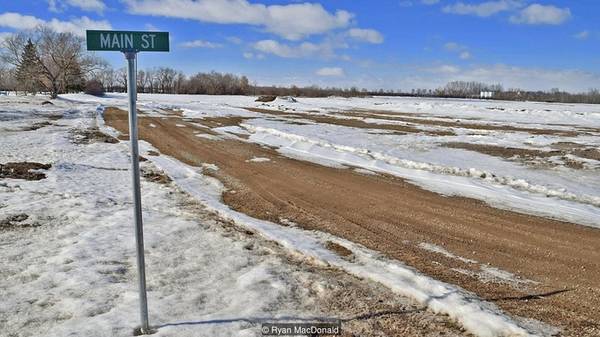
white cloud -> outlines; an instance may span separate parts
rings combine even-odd
[[[85,16],[79,18],[75,18],[69,21],[62,21],[55,18],[50,21],[47,21],[44,25],[52,29],[57,32],[66,33],[68,32],[78,36],[85,36],[85,30],[89,29],[108,30],[112,29],[111,25],[107,20],[98,21],[92,20]]]
[[[459,51],[464,49],[465,47],[457,43],[453,42],[449,42],[444,45],[444,48],[449,51],[454,52]]]
[[[314,34],[321,34],[336,29],[348,26],[351,22],[354,15],[344,10],[339,10],[334,13],[329,13],[320,4],[308,3],[281,5],[268,5],[250,3],[246,0],[124,0],[130,13],[135,14],[171,17],[196,20],[204,22],[227,24],[247,24],[262,27],[267,31],[273,33],[290,40],[298,40]]]
[[[22,15],[18,13],[11,12],[7,12],[0,15],[0,26],[14,29],[19,30],[27,30],[36,28],[36,27],[45,23],[45,21],[37,18],[33,16],[26,15]]]
[[[518,14],[511,16],[510,20],[514,23],[536,25],[544,24],[553,25],[558,25],[563,23],[571,18],[571,12],[569,8],[560,8],[550,5],[533,4],[521,10]]]
[[[584,30],[574,35],[574,36],[576,39],[585,40],[589,38],[590,34],[591,33],[587,30]]]
[[[441,65],[439,66],[433,67],[425,69],[428,73],[429,72],[437,74],[455,74],[459,73],[461,69],[459,67],[452,65]]]
[[[274,40],[262,40],[254,43],[253,48],[256,50],[266,54],[271,54],[285,58],[295,58],[314,57],[331,58],[335,56],[335,53],[333,47],[330,43],[326,42],[319,44],[308,42],[304,42],[297,45],[292,45],[284,44]]]
[[[35,17],[12,12],[9,12],[0,14],[0,26],[10,28],[17,30],[30,30],[40,26],[45,26],[57,32],[69,32],[79,36],[85,36],[85,29],[112,29],[111,25],[107,20],[97,21],[93,20],[85,16],[78,18],[71,19],[70,21],[62,21],[55,18],[49,21],[46,21]]]
[[[353,28],[348,31],[348,35],[352,38],[357,40],[371,43],[376,44],[381,44],[384,40],[382,34],[377,31],[373,29],[367,29]]]
[[[326,67],[318,69],[315,73],[315,74],[319,76],[334,77],[341,77],[345,76],[344,70],[342,68],[338,67]]]
[[[460,59],[465,60],[469,59],[473,56],[472,55],[468,49],[470,48],[455,42],[449,42],[444,45],[445,49],[450,52],[458,55]]]
[[[428,6],[438,4],[440,1],[441,0],[421,0],[416,2]],[[399,4],[402,7],[412,7],[415,3],[415,2],[408,0],[403,0],[405,1],[400,1]]]
[[[195,40],[193,41],[189,41],[181,43],[180,46],[186,48],[205,48],[212,49],[224,47],[222,46],[224,45],[217,43],[201,40]]]
[[[258,59],[260,60],[265,58],[264,54],[259,53],[245,52],[244,51],[243,56],[244,58],[249,59]]]
[[[151,31],[160,31],[160,29],[154,25],[150,23],[146,23],[144,26],[146,30]]]
[[[467,4],[463,2],[459,2],[452,5],[449,5],[443,8],[443,12],[447,13],[463,15],[473,15],[481,17],[488,17],[501,12],[514,10],[522,6],[522,2],[518,0],[499,0],[495,1],[489,1],[477,4]]]
[[[234,36],[230,36],[226,38],[227,41],[233,44],[239,45],[240,44],[243,42],[241,38]]]
[[[91,11],[101,13],[106,9],[106,6],[102,0],[47,0],[49,5],[49,10],[55,12],[61,12],[65,10],[69,6],[78,8],[85,11]]]

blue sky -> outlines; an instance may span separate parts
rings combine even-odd
[[[144,53],[139,55],[139,67],[171,66],[188,74],[212,70],[244,74],[259,84],[295,85],[350,86],[388,89],[435,88],[451,80],[473,80],[529,89],[548,89],[556,87],[572,91],[580,91],[600,86],[600,0],[557,1],[499,0],[480,1],[430,0],[276,1],[254,0],[38,0],[22,1],[0,0],[0,38],[16,31],[29,29],[40,24],[82,35],[85,29],[161,30],[171,32],[171,53]],[[99,52],[116,67],[122,67],[125,61],[118,52]]]

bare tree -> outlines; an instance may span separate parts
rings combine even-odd
[[[149,92],[152,93],[156,93],[158,90],[158,82],[159,84],[158,75],[156,69],[147,69],[146,72],[146,76],[148,80]]]
[[[146,72],[142,70],[138,70],[136,78],[138,80],[136,81],[137,87],[137,91],[141,93],[143,93],[145,92],[145,88],[147,84],[148,80],[146,74]]]
[[[175,78],[177,73],[174,69],[166,67],[162,67],[158,69],[157,74],[158,80],[160,84],[160,92],[163,93],[168,93],[172,92],[172,90]]]
[[[187,79],[183,72],[179,71],[176,76],[174,80],[174,85],[172,94],[173,93],[178,94],[187,93],[186,89],[185,88],[187,84]]]
[[[102,84],[105,91],[109,91],[111,92],[115,90],[115,71],[109,66],[107,66],[102,69],[98,74],[98,79]]]
[[[8,90],[9,88],[8,81],[9,83],[9,73],[10,69],[9,68],[6,64],[2,63],[0,63],[0,91]]]
[[[116,85],[120,86],[119,87],[119,90],[123,92],[126,91],[127,85],[127,70],[125,67],[118,69],[115,74],[115,79]]]
[[[6,64],[11,66],[16,67],[21,63],[22,52],[28,40],[28,37],[25,33],[21,32],[20,33],[16,33],[4,39],[0,45],[0,59]]]
[[[32,40],[36,48],[37,54],[37,64],[40,68],[39,75],[39,82],[50,94],[50,98],[56,98],[59,94],[70,88],[82,88],[84,81],[84,77],[96,68],[101,62],[96,58],[84,52],[83,45],[83,39],[70,33],[58,33],[48,28],[40,27],[32,33],[19,33],[5,39],[2,46],[3,50],[1,58],[5,62],[17,67],[21,62],[22,52],[28,39]]]

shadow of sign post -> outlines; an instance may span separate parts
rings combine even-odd
[[[136,78],[137,73],[136,64],[138,52],[169,52],[169,32],[108,31],[104,30],[86,30],[86,43],[88,51],[118,51],[123,52],[127,61],[127,88],[129,104],[129,133],[131,153],[135,231],[139,293],[141,324],[139,329],[141,334],[149,334],[153,332],[149,325],[146,285],[143,232],[140,184],[139,153],[138,142],[136,99],[137,95]]]

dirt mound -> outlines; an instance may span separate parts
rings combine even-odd
[[[277,97],[278,96],[270,95],[262,95],[264,96],[260,96],[254,101],[259,102],[270,102],[274,101]]]
[[[28,219],[29,217],[28,215],[24,213],[19,213],[21,214],[15,214],[7,217],[7,218],[0,220],[0,230],[5,229],[15,229],[20,228],[37,227],[38,225],[37,224],[25,223],[24,221]]]
[[[158,183],[161,184],[168,184],[172,181],[170,177],[168,176],[163,172],[156,171],[148,169],[142,169],[142,177],[152,182]]]
[[[47,121],[43,121],[45,122],[39,122],[23,128],[22,130],[25,131],[33,131],[41,128],[47,126],[53,125],[53,124]]]
[[[573,153],[575,155],[583,158],[595,160],[600,161],[600,151],[596,148],[585,148],[587,149],[582,149],[574,150]]]
[[[46,178],[45,174],[41,172],[34,172],[31,170],[47,170],[52,166],[49,164],[44,164],[33,162],[11,162],[4,164],[0,164],[0,178],[24,179],[27,180],[40,180]]]
[[[331,241],[327,241],[326,244],[326,248],[334,252],[340,256],[346,258],[353,258],[353,252],[348,249],[347,248],[336,243]]]
[[[72,131],[72,142],[79,144],[88,144],[96,142],[111,143],[117,143],[118,139],[102,132],[97,128],[90,128],[82,130],[76,130]]]

